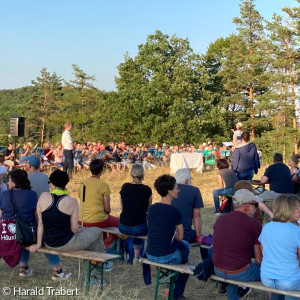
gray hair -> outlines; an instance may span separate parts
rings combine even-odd
[[[144,175],[144,170],[143,166],[139,164],[136,164],[132,166],[131,171],[131,175],[133,179],[133,181],[137,183],[141,181],[142,179],[143,181]]]
[[[178,169],[175,173],[174,177],[175,177],[177,183],[180,184],[185,184],[186,179],[187,180],[190,180],[191,178],[190,172],[188,168],[181,168],[183,169]]]

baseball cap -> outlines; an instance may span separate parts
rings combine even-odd
[[[39,168],[40,164],[40,159],[35,155],[28,155],[24,160],[24,162],[26,162],[35,168]]]
[[[264,200],[263,199],[259,197],[254,195],[253,193],[246,189],[242,189],[237,191],[236,191],[232,199],[233,199],[234,206],[235,205],[239,204],[240,205],[245,204],[252,201],[260,202]]]

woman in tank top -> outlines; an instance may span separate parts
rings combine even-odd
[[[86,250],[102,252],[104,251],[104,245],[101,230],[95,227],[85,228],[80,228],[78,224],[78,203],[75,198],[68,196],[67,192],[65,188],[69,180],[67,173],[60,170],[55,170],[50,176],[50,193],[46,192],[41,194],[37,207],[37,212],[39,221],[38,226],[38,235],[36,248],[41,247],[43,241],[48,248],[56,250]]]

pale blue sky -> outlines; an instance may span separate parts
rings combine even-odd
[[[32,80],[40,74],[40,70],[45,67],[51,72],[55,72],[66,80],[73,79],[72,63],[76,64],[87,74],[96,76],[95,86],[104,90],[115,90],[114,78],[117,74],[117,66],[124,61],[124,55],[127,51],[133,58],[137,53],[137,46],[145,42],[148,35],[160,30],[164,33],[170,35],[176,34],[179,38],[188,38],[195,53],[205,53],[209,44],[218,38],[227,36],[235,31],[235,27],[232,21],[233,17],[239,16],[239,0],[111,0],[8,0],[0,0],[0,89],[8,89],[30,85]],[[271,20],[273,12],[281,14],[281,7],[286,6],[298,6],[297,0],[255,0],[256,8],[265,19]]]

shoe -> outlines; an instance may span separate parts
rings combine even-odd
[[[215,210],[215,214],[217,215],[221,214],[221,213],[220,209],[216,209],[218,210]]]
[[[183,295],[178,298],[176,299],[179,300],[186,300],[186,297]]]
[[[90,281],[90,285],[99,285],[97,286],[101,287],[101,280],[97,278],[97,276],[96,275],[92,275]],[[102,286],[104,286],[108,283],[107,282],[104,278],[103,281]],[[86,287],[86,282],[84,282],[84,287]]]
[[[139,257],[134,257],[133,261],[133,265],[138,265],[139,263]]]
[[[112,271],[113,267],[113,262],[107,261],[109,262],[104,263],[104,266],[103,271],[108,272]]]
[[[238,289],[238,293],[239,299],[243,299],[251,293],[252,289],[248,287],[244,288],[240,287]]]
[[[226,284],[222,283],[219,283],[219,287],[218,292],[220,295],[227,295]]]
[[[23,267],[22,266],[19,270],[19,276],[22,277],[32,276],[34,273],[34,272],[29,266],[27,270]]]
[[[52,276],[52,280],[56,281],[63,280],[67,280],[72,274],[72,272],[67,270],[64,268],[63,267],[60,273],[57,271],[53,271]]]

